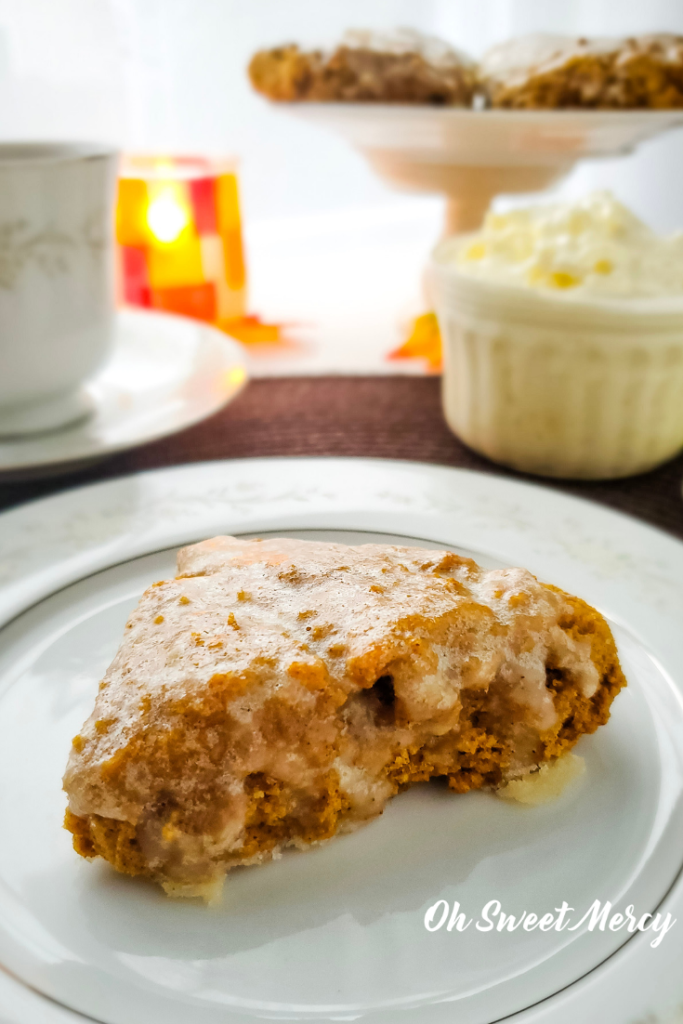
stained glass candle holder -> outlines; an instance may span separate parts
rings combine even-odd
[[[121,297],[125,303],[188,316],[220,325],[242,319],[246,311],[246,280],[237,179],[234,164],[193,157],[166,157],[141,156],[126,158],[122,163],[117,206],[117,237],[119,246]]]

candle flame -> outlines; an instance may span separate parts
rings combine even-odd
[[[147,209],[147,222],[150,230],[157,240],[163,243],[172,243],[178,239],[190,222],[189,212],[185,206],[174,193],[173,189],[165,189],[154,198]]]

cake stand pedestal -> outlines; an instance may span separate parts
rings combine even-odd
[[[538,192],[561,180],[580,159],[612,156],[630,153],[639,143],[683,123],[683,110],[659,111],[562,110],[558,111],[472,110],[458,108],[400,105],[324,103],[277,104],[298,117],[337,132],[361,152],[380,176],[398,188],[445,195],[446,199],[445,235],[477,229],[492,199],[499,194]]]
[[[538,192],[554,184],[567,174],[572,167],[572,163],[553,166],[474,166],[412,161],[390,151],[373,150],[367,153],[368,160],[379,175],[392,184],[404,190],[446,195],[447,199],[445,213],[444,236],[476,230],[481,224],[485,214],[495,196],[499,194]]]

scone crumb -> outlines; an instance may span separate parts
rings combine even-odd
[[[522,778],[511,781],[496,791],[496,795],[502,799],[532,806],[551,802],[558,798],[570,784],[585,773],[585,760],[581,757],[570,752],[553,761],[541,764],[538,770]]]

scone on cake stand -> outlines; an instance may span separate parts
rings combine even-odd
[[[477,229],[493,198],[498,194],[537,192],[557,182],[570,171],[578,160],[628,154],[640,143],[683,123],[683,110],[640,110],[562,109],[556,110],[474,109],[409,105],[312,102],[277,104],[296,116],[334,131],[360,151],[379,175],[394,186],[413,191],[441,194],[447,197],[445,235]]]
[[[627,154],[643,141],[683,122],[683,37],[666,33],[619,39],[590,39],[538,33],[512,40],[491,49],[478,64],[444,41],[406,29],[385,36],[363,31],[348,32],[336,49],[305,51],[293,44],[256,53],[248,71],[255,89],[299,117],[335,131],[358,149],[382,177],[396,187],[446,195],[446,235],[477,229],[492,199],[499,193],[537,192],[560,180],[579,159]]]

